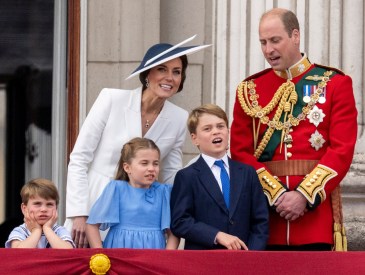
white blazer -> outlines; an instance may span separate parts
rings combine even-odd
[[[88,216],[90,208],[102,192],[109,181],[115,177],[117,167],[122,147],[126,142],[133,138],[142,136],[141,121],[141,100],[142,92],[141,87],[134,90],[103,89],[93,105],[83,124],[70,157],[67,179],[66,212],[66,218],[78,216]],[[187,111],[171,103],[166,101],[160,113],[144,137],[152,139],[161,150],[161,164],[159,181],[173,183],[176,172],[182,168],[182,147],[185,141],[187,130],[186,124],[188,115]],[[65,224],[69,231],[72,227],[72,222],[68,219]]]

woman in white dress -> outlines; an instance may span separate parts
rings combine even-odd
[[[176,172],[182,168],[182,148],[186,135],[186,124],[188,112],[167,100],[182,89],[186,75],[188,63],[186,55],[200,50],[210,45],[180,47],[196,37],[194,36],[176,45],[160,43],[153,46],[147,51],[140,65],[128,78],[138,75],[143,86],[133,90],[126,90],[105,88],[100,93],[83,124],[70,157],[68,168],[66,204],[66,218],[65,227],[70,231],[77,248],[89,247],[85,232],[86,222],[90,208],[102,192],[109,181],[114,178],[121,149],[124,143],[135,137],[145,137],[155,141],[161,152],[161,168],[159,181],[172,183]]]

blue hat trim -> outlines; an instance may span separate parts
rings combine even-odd
[[[175,46],[165,43],[156,44],[149,48],[144,57],[140,65],[134,70],[130,76],[125,79],[131,78],[136,75],[142,72],[152,68],[158,65],[184,55],[187,55],[205,48],[212,45],[191,46],[185,47],[175,47],[185,43],[193,39],[196,36],[194,36],[182,42]]]

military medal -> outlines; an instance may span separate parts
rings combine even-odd
[[[322,92],[320,96],[319,97],[318,101],[320,104],[324,104],[326,101],[326,88],[325,86],[322,90]]]
[[[307,96],[310,99],[306,106],[302,106],[302,112],[295,116],[293,114],[293,107],[297,102],[298,97],[295,88],[295,84],[289,79],[278,88],[270,102],[264,107],[260,106],[257,100],[259,96],[256,92],[256,85],[253,80],[243,81],[237,86],[237,97],[243,110],[248,116],[253,118],[254,153],[254,157],[259,159],[271,138],[275,130],[281,131],[280,150],[283,143],[286,144],[286,148],[291,148],[293,138],[289,133],[292,128],[298,126],[300,122],[305,120],[310,112],[314,107],[328,82],[333,71],[327,71],[320,77],[320,81],[318,84],[318,88],[314,85],[303,86],[303,97]],[[318,134],[313,136],[309,140],[311,144],[319,149],[325,141],[322,136]],[[319,124],[324,119],[323,111],[312,115],[312,121]],[[261,124],[267,125],[267,130],[259,142],[259,131]],[[268,116],[273,112],[274,114],[273,119]],[[283,122],[280,120],[284,112]],[[311,95],[311,90],[313,90],[313,94]]]
[[[312,93],[313,95],[315,91],[316,91],[317,87],[316,85],[315,85],[303,85],[303,100],[305,103],[309,103],[311,99],[310,97]]]
[[[321,148],[322,148],[325,141],[322,135],[316,130],[315,133],[312,134],[310,139],[309,140],[311,144],[312,147],[317,151]]]
[[[309,93],[308,96],[309,96],[315,92],[317,88],[317,86],[315,85],[304,85],[303,88],[303,100],[306,104],[307,103],[311,100],[309,99],[308,101],[307,94],[305,93]],[[319,96],[318,102],[323,105],[326,101],[326,91],[325,87],[322,88],[322,92]],[[305,79],[313,81],[320,81],[322,80],[322,76],[315,75],[313,76],[307,76]],[[311,91],[306,91],[307,89]],[[307,87],[307,86],[311,86],[312,87]]]
[[[315,105],[312,110],[311,110],[307,116],[308,120],[309,118],[310,123],[313,123],[317,128],[319,124],[319,123],[323,122],[325,115],[322,110],[323,109],[320,109]]]

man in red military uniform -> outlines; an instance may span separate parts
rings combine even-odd
[[[249,77],[238,85],[231,130],[231,155],[233,159],[253,165],[256,169],[270,206],[270,228],[268,250],[331,250],[333,244],[337,245],[337,250],[346,250],[346,245],[342,244],[341,227],[338,223],[341,212],[339,205],[338,186],[346,174],[352,161],[357,134],[357,116],[351,78],[336,69],[313,64],[309,60],[299,49],[300,41],[299,23],[295,14],[288,10],[276,8],[265,13],[260,19],[259,34],[262,51],[271,68]]]

